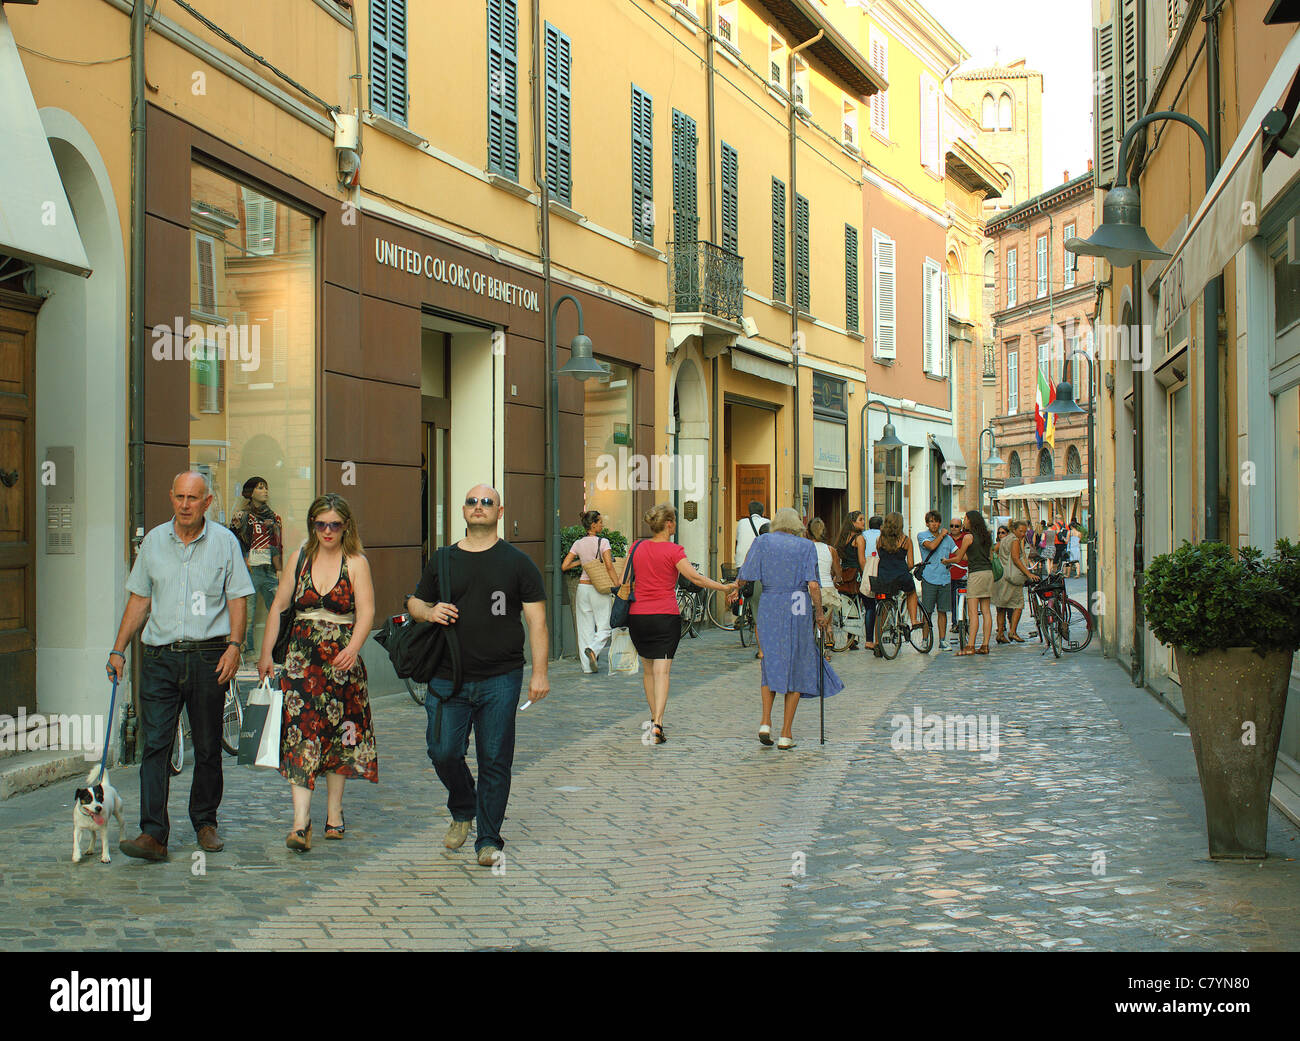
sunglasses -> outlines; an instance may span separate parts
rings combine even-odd
[[[496,504],[494,499],[490,497],[467,497],[465,501],[465,506],[472,507],[480,504],[485,507],[492,507]]]
[[[335,533],[343,529],[345,525],[344,522],[328,522],[319,520],[314,522],[314,527],[317,532],[326,532]]]

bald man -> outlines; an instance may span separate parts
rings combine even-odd
[[[125,650],[143,627],[140,701],[143,748],[141,763],[141,834],[133,841],[121,840],[120,850],[131,857],[153,861],[166,860],[170,826],[167,808],[170,779],[169,762],[182,706],[188,711],[195,759],[188,811],[201,849],[217,853],[224,847],[217,831],[217,811],[224,791],[220,739],[225,689],[238,668],[247,615],[247,600],[254,590],[238,538],[226,527],[205,520],[213,493],[206,475],[191,471],[175,476],[170,494],[174,517],[149,531],[142,543],[126,587],[130,594],[107,665],[109,677],[120,680],[125,670]]]
[[[440,589],[438,555],[433,553],[407,606],[411,618],[454,627],[460,645],[463,685],[455,692],[450,655],[445,656],[426,696],[428,754],[449,795],[447,805],[453,819],[444,838],[445,848],[458,849],[466,842],[472,821],[477,818],[476,852],[480,866],[493,866],[505,844],[500,834],[511,784],[517,712],[524,666],[522,617],[526,619],[531,650],[530,702],[539,700],[548,694],[548,640],[543,579],[532,559],[497,536],[503,510],[500,492],[482,483],[468,490],[463,508],[468,535],[449,550],[449,590]],[[471,728],[474,732],[479,776],[477,786],[464,758]]]

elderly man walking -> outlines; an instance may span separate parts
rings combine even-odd
[[[487,484],[469,490],[462,510],[468,535],[449,549],[448,589],[440,588],[438,554],[432,554],[414,594],[406,602],[411,619],[454,626],[460,647],[463,685],[455,692],[450,655],[445,656],[426,697],[428,755],[447,791],[452,821],[443,840],[447,849],[458,849],[466,842],[472,821],[477,818],[476,852],[480,866],[495,866],[505,845],[500,833],[510,792],[515,744],[515,720],[522,685],[524,664],[522,615],[527,622],[531,650],[530,703],[544,698],[549,690],[545,590],[540,572],[529,557],[497,536],[502,509],[501,495]],[[479,774],[477,785],[465,759],[471,727],[474,733]]]
[[[121,840],[120,849],[129,856],[152,861],[166,860],[170,826],[167,809],[170,780],[169,762],[182,706],[188,711],[195,754],[195,766],[188,811],[201,849],[217,853],[224,847],[217,831],[217,814],[223,790],[220,732],[225,687],[238,669],[247,615],[245,598],[255,592],[238,539],[227,527],[205,520],[213,493],[205,475],[188,471],[174,478],[170,494],[175,517],[147,532],[126,586],[130,594],[106,668],[111,678],[120,679],[125,669],[124,651],[143,627],[140,701],[144,751],[141,763],[141,834],[133,840]]]

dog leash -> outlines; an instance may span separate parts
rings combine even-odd
[[[112,730],[114,717],[115,699],[118,681],[114,675],[111,681],[112,686],[111,691],[109,712],[107,720],[105,744],[101,760],[99,776],[96,780],[96,785],[102,780],[105,773],[107,756],[112,737]]]

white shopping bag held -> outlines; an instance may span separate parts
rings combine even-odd
[[[272,687],[269,676],[249,696],[244,712],[240,736],[238,762],[242,764],[279,770],[280,765],[280,752],[283,705],[283,696],[279,687]]]

